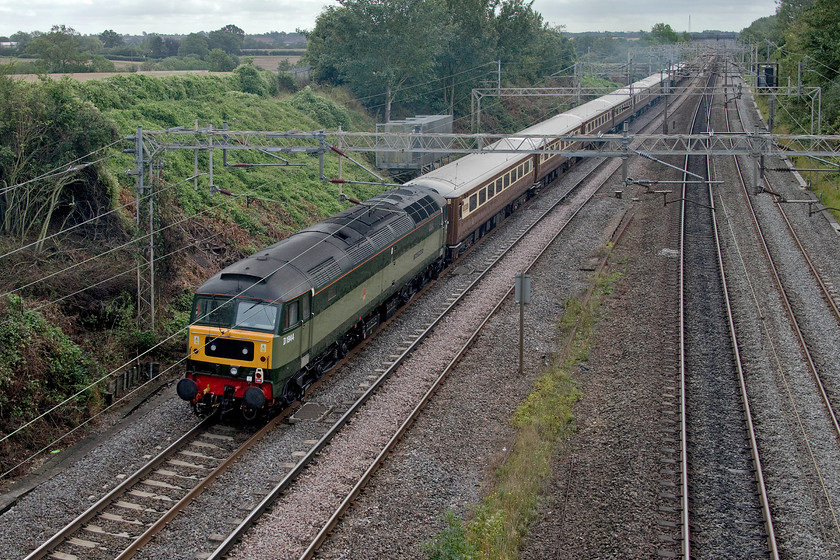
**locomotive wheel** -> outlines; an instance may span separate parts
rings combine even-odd
[[[348,355],[350,350],[350,346],[349,342],[345,337],[338,343],[338,358],[341,359]]]

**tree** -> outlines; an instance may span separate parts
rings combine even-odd
[[[147,37],[145,42],[148,53],[151,58],[163,58],[167,56],[167,54],[163,38],[156,34],[152,34]]]
[[[207,37],[199,33],[191,33],[182,40],[178,50],[178,55],[184,57],[192,54],[202,58],[208,54],[209,50]]]
[[[178,56],[178,52],[180,47],[180,40],[176,38],[168,37],[163,40],[164,46],[163,51],[165,54],[165,56],[172,57]]]
[[[99,36],[99,38],[102,42],[105,48],[112,48],[124,45],[124,41],[122,35],[119,34],[112,30],[104,30]]]
[[[207,35],[209,49],[219,49],[228,54],[238,55],[244,40],[244,31],[235,25],[229,24],[218,30],[212,31]]]
[[[74,208],[73,201],[79,198],[94,198],[90,193],[98,183],[96,166],[73,172],[62,172],[69,163],[115,140],[118,136],[116,127],[91,104],[81,100],[76,92],[77,83],[68,79],[57,81],[49,80],[33,83],[22,82],[0,75],[0,231],[23,238],[33,232],[38,232],[38,239],[43,239],[59,206]],[[27,181],[47,173],[53,173],[52,178],[31,182]]]
[[[424,82],[432,78],[436,61],[445,44],[445,31],[448,27],[442,3],[438,0],[339,0],[340,7],[329,7],[316,19],[316,28],[310,35],[312,50],[307,49],[307,56],[318,68],[316,74],[337,83],[347,83],[357,95],[376,99],[368,104],[383,109],[386,122],[390,119],[391,105],[397,91],[411,81]]]
[[[205,58],[208,65],[208,70],[216,72],[229,72],[233,70],[237,67],[237,62],[230,56],[220,49],[216,48],[210,51]]]
[[[79,70],[90,57],[80,50],[80,44],[79,35],[75,30],[64,25],[54,25],[49,33],[39,35],[30,42],[27,47],[27,52],[36,55],[42,60],[48,71],[53,72],[66,72]]]
[[[663,23],[655,23],[647,37],[651,44],[672,44],[680,42],[680,35],[673,30],[670,25]]]

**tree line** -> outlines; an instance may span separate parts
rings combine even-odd
[[[574,56],[572,45],[558,28],[549,26],[529,2],[522,0],[339,0],[338,6],[330,5],[320,14],[312,31],[307,33],[308,43],[304,61],[310,65],[314,81],[346,86],[367,106],[388,118],[394,101],[409,102],[414,111],[453,112],[469,103],[470,90],[483,82],[496,84],[499,79],[497,61],[501,61],[502,71],[501,80],[506,86],[532,84],[572,63]]]
[[[301,34],[271,33],[248,37],[240,27],[230,24],[216,30],[179,36],[165,36],[154,33],[138,37],[123,36],[110,28],[97,35],[83,36],[71,27],[56,24],[47,32],[18,32],[9,37],[0,37],[0,41],[10,42],[10,46],[0,49],[0,55],[34,58],[34,61],[17,61],[12,69],[15,73],[74,72],[111,72],[116,70],[112,60],[130,60],[144,65],[140,69],[204,69],[214,71],[232,71],[239,63],[238,57],[243,49],[281,48],[290,45],[301,48],[306,43]]]
[[[437,113],[462,114],[469,111],[471,89],[485,86],[519,87],[539,85],[571,85],[572,68],[579,56],[597,49],[599,58],[619,61],[625,57],[630,41],[608,35],[586,34],[570,39],[561,26],[550,26],[529,0],[338,0],[338,5],[328,6],[317,18],[314,29],[306,34],[308,40],[304,62],[311,66],[312,78],[318,82],[347,87],[370,109],[389,121],[395,101],[404,114]],[[641,31],[632,46],[678,43],[687,40],[687,35],[675,32],[668,24],[658,23],[648,32]]]
[[[823,133],[834,134],[840,132],[840,31],[840,12],[836,0],[777,0],[777,9],[775,14],[755,21],[740,33],[740,40],[743,44],[758,46],[759,62],[778,62],[780,77],[790,76],[793,83],[797,83],[801,68],[802,83],[806,86],[822,87]],[[784,101],[787,111],[778,116],[783,119],[790,112],[789,124],[810,122],[810,108],[804,100],[786,100]]]

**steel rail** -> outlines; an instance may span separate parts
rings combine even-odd
[[[770,251],[763,229],[759,221],[749,194],[747,184],[743,176],[743,172],[739,161],[735,158],[743,189],[742,191],[759,240],[766,258],[770,266],[770,270],[795,335],[797,339],[808,367],[811,373],[831,420],[839,444],[840,442],[840,423],[826,391],[818,369],[809,349],[803,332],[796,317],[791,303],[780,277],[777,266]],[[743,121],[738,107],[739,119]]]
[[[507,292],[503,295],[442,372],[398,429],[347,495],[333,514],[301,556],[299,560],[307,560],[313,557],[343,515],[388,455],[402,438],[408,428],[414,421],[451,371],[468,351],[486,325],[502,306],[515,289],[512,285]],[[580,205],[545,245],[539,253],[526,268],[524,272],[529,272],[537,263],[597,191],[599,187]],[[627,223],[623,222],[622,226],[613,237],[619,237]],[[602,260],[602,264],[610,256],[611,251]],[[498,259],[491,267],[498,265]]]
[[[216,421],[214,416],[208,416],[151,460],[72,521],[43,544],[26,556],[24,560],[38,560],[45,557],[70,535],[75,533],[107,506],[155,469],[177,450],[181,448],[200,434]]]
[[[832,297],[828,288],[817,270],[795,230],[788,216],[783,207],[782,201],[776,196],[776,204],[782,217],[786,224],[791,235],[802,254],[811,272],[818,284],[829,306],[832,310],[836,318],[840,321],[840,310]],[[766,174],[764,180],[769,190],[773,192],[772,186]],[[815,199],[814,202],[819,202]]]
[[[409,416],[398,429],[344,499],[301,556],[299,560],[307,560],[312,557],[326,539],[329,533],[337,524],[340,519],[384,460],[397,444],[451,370],[469,349],[484,327],[497,312],[514,290],[512,286],[499,300],[448,365],[444,369],[438,378],[415,407]],[[566,222],[559,228],[526,268],[524,272],[529,272],[539,261],[571,222],[600,188],[609,181],[618,170],[616,170],[601,183],[568,218]],[[520,241],[544,218],[558,207],[561,200],[548,210],[498,258],[487,269],[496,266],[507,251]],[[613,241],[617,241],[623,234],[630,221],[623,219],[612,236]],[[602,270],[612,252],[612,247],[603,258],[598,271]],[[592,296],[594,285],[588,291],[587,298]]]
[[[750,442],[750,448],[761,504],[768,544],[772,558],[776,560],[780,558],[773,519],[759,451],[755,428],[753,421],[749,395],[747,390],[746,379],[742,362],[729,291],[721,246],[717,220],[713,218],[717,254],[731,340],[738,376],[739,385],[747,430]],[[713,186],[709,184],[710,198],[714,207]],[[724,111],[728,129],[730,126],[728,111]],[[707,169],[711,178],[711,169],[710,162],[707,157]],[[738,167],[739,176],[742,178],[740,167]]]
[[[270,431],[274,429],[279,422],[287,417],[291,411],[291,407],[287,407],[284,411],[276,416],[236,449],[183,497],[140,535],[114,559],[117,560],[126,560],[132,557],[156,535],[162,531],[166,526],[170,522],[196,498],[202,494],[207,488],[239,458]]]
[[[277,498],[290,487],[299,476],[350,419],[377,391],[407,357],[420,346],[436,327],[490,271],[510,251],[519,243],[546,217],[569,198],[584,183],[585,177],[575,183],[562,197],[535,219],[533,223],[514,240],[471,282],[415,340],[412,344],[399,355],[388,368],[321,438],[297,464],[264,498],[209,556],[206,560],[219,560],[224,557]],[[602,161],[595,169],[608,165],[608,161]],[[596,188],[581,207],[598,192]],[[570,216],[569,221],[579,212],[580,208]],[[652,122],[642,128],[653,126]]]
[[[209,556],[206,560],[218,560],[224,556],[279,496],[290,487],[299,476],[366,402],[375,394],[386,380],[392,375],[411,353],[415,351],[445,317],[449,315],[495,266],[502,259],[520,242],[546,217],[571,196],[585,179],[581,179],[565,194],[540,216],[506,248],[452,301],[394,361],[351,406],[296,465],[265,497]]]

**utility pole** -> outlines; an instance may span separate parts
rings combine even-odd
[[[128,173],[135,175],[136,193],[136,224],[138,241],[147,236],[147,243],[138,242],[137,265],[137,321],[139,326],[145,326],[149,330],[155,330],[155,302],[154,207],[153,195],[154,179],[151,155],[147,160],[144,143],[142,127],[138,127],[134,140],[134,149],[126,151],[135,153],[135,168]],[[149,185],[145,184],[146,163],[149,163]]]

